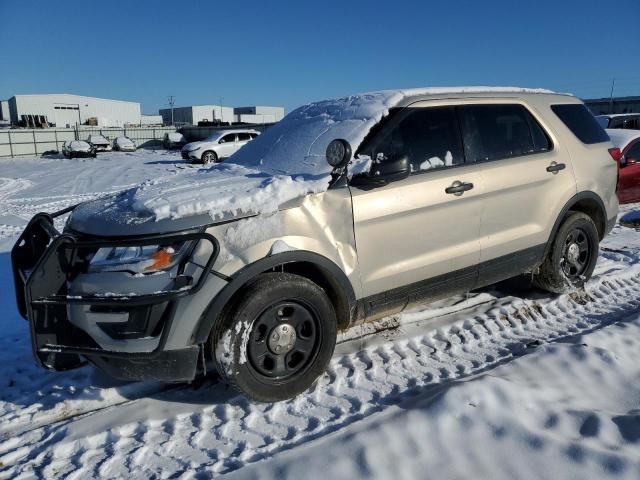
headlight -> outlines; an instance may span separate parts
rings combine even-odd
[[[130,272],[136,274],[141,274],[164,270],[170,270],[180,262],[186,254],[191,242],[183,242],[178,244],[168,245],[156,245],[109,247],[101,248],[94,254],[89,263],[88,271],[92,273],[97,272]]]

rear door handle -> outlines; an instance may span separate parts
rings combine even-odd
[[[457,180],[455,180],[450,187],[445,188],[445,192],[448,194],[454,194],[452,195],[460,196],[466,191],[473,189],[474,187],[473,183],[462,182]]]
[[[546,171],[551,173],[556,174],[560,171],[565,169],[566,165],[563,163],[556,163],[554,160],[546,169]]]

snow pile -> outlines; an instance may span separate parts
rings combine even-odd
[[[180,133],[176,132],[171,132],[167,134],[167,138],[171,141],[174,142],[180,142],[185,141],[185,137]]]
[[[330,177],[326,175],[315,178],[306,178],[302,176],[272,175],[233,164],[220,164],[208,169],[203,169],[162,180],[149,181],[129,191],[118,200],[124,209],[128,206],[139,212],[150,212],[154,214],[156,221],[168,218],[174,219],[206,213],[213,219],[222,219],[226,214],[243,215],[276,212],[280,206],[288,201],[308,194],[321,192],[327,189]]]
[[[453,165],[453,157],[450,151],[447,151],[445,155],[444,161],[438,157],[433,157],[426,160],[420,164],[420,170],[422,171],[440,167],[449,166]]]

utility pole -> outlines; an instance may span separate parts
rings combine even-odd
[[[171,94],[168,98],[170,107],[171,107],[171,126],[175,125],[174,124],[174,111],[175,97],[172,95]]]
[[[610,96],[610,112],[608,112],[612,114],[614,113],[613,108],[613,97],[615,82],[615,78],[613,78],[612,81]]]
[[[223,114],[222,99],[223,101],[222,97],[220,97],[220,101],[221,117],[220,115],[221,119],[220,118],[222,124],[223,121]]]

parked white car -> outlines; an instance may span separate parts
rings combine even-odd
[[[224,130],[218,131],[202,141],[193,142],[186,145],[181,149],[182,157],[186,160],[193,161],[200,161],[204,164],[215,163],[232,155],[248,142],[260,134],[258,131],[250,129],[239,129],[235,130]]]
[[[100,152],[103,151],[111,151],[112,149],[110,142],[107,138],[100,134],[93,134],[88,137],[88,142],[95,147],[96,151]]]
[[[136,145],[132,140],[125,136],[120,136],[115,139],[113,145],[113,149],[117,151],[131,152],[136,150]]]

